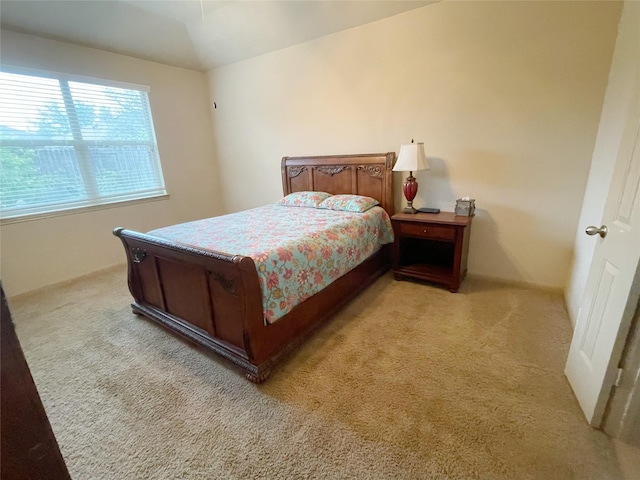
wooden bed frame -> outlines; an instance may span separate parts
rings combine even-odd
[[[173,331],[229,360],[242,369],[249,380],[258,384],[268,378],[274,364],[301,342],[308,334],[389,269],[391,245],[387,245],[360,265],[296,307],[274,323],[265,325],[261,290],[254,262],[250,257],[200,250],[118,227],[113,232],[123,242],[128,262],[128,285],[134,300],[133,311],[156,321]],[[284,195],[298,191],[325,191],[333,194],[350,193],[375,197],[389,214],[393,214],[392,168],[395,160],[395,152],[374,154],[309,157],[283,157],[281,166]]]

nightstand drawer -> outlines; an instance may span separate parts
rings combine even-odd
[[[454,241],[456,234],[455,228],[446,226],[438,226],[440,225],[402,222],[399,225],[401,235],[413,236],[421,238],[426,238],[430,239]]]

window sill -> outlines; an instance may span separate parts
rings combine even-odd
[[[52,212],[22,215],[0,219],[0,226],[10,224],[17,223],[40,220],[54,217],[86,213],[94,211],[115,208],[137,204],[158,201],[166,200],[170,198],[169,193],[155,196],[143,198],[113,202],[87,206],[71,208]]]

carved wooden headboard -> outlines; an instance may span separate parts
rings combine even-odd
[[[284,195],[299,191],[322,191],[334,194],[356,194],[368,196],[377,199],[382,207],[392,216],[394,212],[393,183],[392,169],[395,161],[395,152],[387,153],[352,155],[318,156],[300,157],[283,157],[281,166]]]

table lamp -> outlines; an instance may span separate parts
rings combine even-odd
[[[416,180],[412,175],[414,171],[429,170],[430,168],[425,155],[423,142],[415,143],[409,144],[402,144],[400,150],[397,161],[392,171],[409,171],[410,174],[403,183],[403,189],[404,195],[407,201],[407,206],[403,209],[402,213],[417,213],[417,210],[413,207],[412,203],[418,191],[418,184]]]

